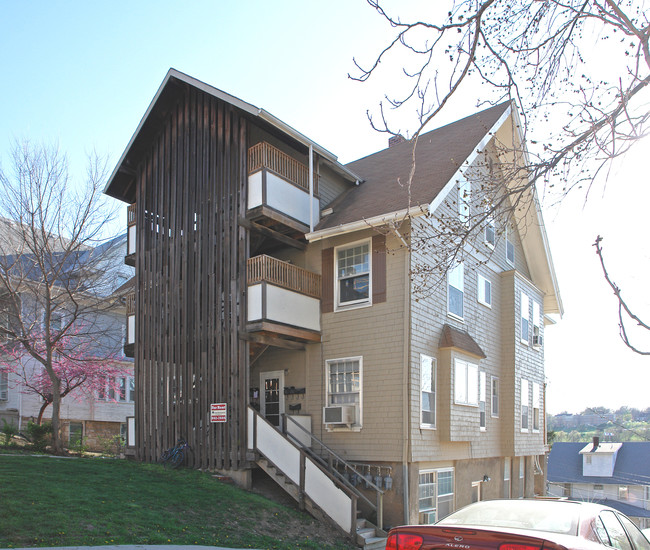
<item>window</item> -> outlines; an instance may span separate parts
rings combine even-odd
[[[528,431],[529,427],[529,384],[528,380],[522,379],[521,382],[521,431]]]
[[[58,312],[52,312],[50,316],[50,328],[51,332],[56,333],[60,332],[62,328],[63,324],[63,317],[62,313]]]
[[[499,417],[499,378],[493,376],[491,379],[491,413],[492,417]]]
[[[491,282],[487,279],[481,275],[478,275],[478,302],[490,308],[492,303],[491,294]]]
[[[478,366],[462,360],[455,359],[455,403],[460,404],[478,406]]]
[[[361,374],[362,358],[359,357],[333,360],[326,361],[327,376],[327,406],[346,405],[355,405],[355,424],[360,427],[361,421],[360,407],[361,401]]]
[[[533,329],[533,337],[532,342],[535,347],[541,347],[542,343],[543,343],[541,331],[541,308],[539,303],[533,301],[533,317],[532,321]]]
[[[628,500],[629,496],[629,489],[627,485],[619,485],[618,490],[618,500],[623,501]]]
[[[8,340],[8,335],[6,331],[10,330],[9,329],[9,310],[7,306],[0,308],[0,344],[5,344]]]
[[[370,302],[370,263],[369,242],[359,243],[352,246],[337,249],[336,254],[337,272],[337,305],[343,306],[366,303]]]
[[[98,389],[98,399],[102,401],[109,401],[126,402],[130,403],[134,402],[135,392],[135,386],[134,377],[129,376],[127,377],[107,377],[104,385]]]
[[[443,470],[437,470],[420,472],[419,477],[418,491],[419,505],[419,520],[420,524],[429,524],[434,523],[450,514],[453,510],[454,488],[454,473],[453,469],[445,469]]]
[[[0,401],[8,401],[8,372],[0,372]]]
[[[493,249],[496,243],[496,235],[495,224],[494,219],[489,215],[486,221],[484,242],[487,246]]]
[[[479,424],[481,432],[486,430],[486,374],[483,370],[479,374]]]
[[[521,295],[521,323],[520,327],[521,331],[521,339],[522,343],[529,344],[530,320],[530,301],[528,296],[522,292]]]
[[[458,209],[460,222],[469,228],[470,222],[470,213],[471,191],[471,182],[464,180],[459,182],[458,193]]]
[[[464,267],[462,262],[460,262],[448,271],[448,313],[463,319],[463,314],[464,281]]]
[[[513,236],[514,234],[514,228],[512,224],[508,224],[506,227],[506,259],[508,263],[514,266],[515,262],[515,249]]]
[[[69,443],[72,447],[72,445],[81,445],[83,438],[83,423],[70,422],[69,427]]]
[[[510,490],[511,468],[511,458],[509,457],[504,458],[503,477],[503,498],[510,498],[511,496]]]
[[[537,383],[533,383],[533,432],[539,432],[540,426],[540,385]]]
[[[421,425],[427,427],[435,427],[436,423],[436,366],[435,359],[425,355],[421,355],[421,421]]]
[[[519,460],[519,498],[523,498],[525,494],[525,469],[526,471],[525,462],[525,457],[520,457]]]

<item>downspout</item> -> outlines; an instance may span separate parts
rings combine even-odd
[[[409,398],[410,378],[410,334],[411,324],[410,295],[411,291],[410,272],[410,250],[405,240],[395,225],[391,225],[390,227],[395,236],[402,242],[406,249],[405,276],[407,283],[405,286],[404,305],[405,310],[403,332],[404,337],[403,354],[403,366],[404,370],[402,392],[403,392],[402,401],[406,409],[402,417],[403,421],[402,468],[402,472],[404,488],[403,495],[404,524],[410,524],[409,467],[408,469],[409,454],[411,403]]]
[[[309,146],[309,192],[310,198],[309,202],[310,212],[310,233],[314,231],[314,214],[313,210],[314,202],[314,184],[313,180],[314,176],[313,163],[313,146],[311,143]]]

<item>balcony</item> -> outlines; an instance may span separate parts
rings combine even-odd
[[[125,356],[133,358],[134,356],[135,332],[135,292],[126,295],[126,315],[127,319],[126,328],[126,336],[124,348],[124,352]]]
[[[249,259],[247,263],[247,328],[249,333],[258,333],[262,336],[306,342],[320,342],[320,316],[321,276],[291,264],[266,255],[261,255]]]
[[[316,224],[319,220],[320,202],[317,196],[310,196],[309,167],[266,142],[261,142],[248,149],[248,189],[247,218],[271,226],[277,231],[285,234],[296,231],[303,235],[310,230],[310,223]],[[314,174],[314,185],[313,194],[317,193],[317,179]]]
[[[125,264],[132,266],[135,266],[136,240],[136,204],[134,203],[128,206],[127,211],[127,254],[125,257]]]

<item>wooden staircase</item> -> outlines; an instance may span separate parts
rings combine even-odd
[[[273,427],[253,409],[249,409],[249,424],[252,419],[253,426],[249,426],[249,452],[253,450],[256,464],[304,509],[317,519],[331,523],[342,531],[364,550],[384,550],[387,532],[361,516],[357,506],[357,499],[361,498],[367,502],[371,502],[357,490],[319,464],[318,459]],[[381,504],[378,508],[378,523],[381,523]]]

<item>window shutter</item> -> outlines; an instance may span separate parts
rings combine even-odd
[[[322,313],[328,313],[333,311],[334,297],[334,284],[333,275],[334,267],[333,248],[332,247],[322,250],[322,299],[321,301]]]
[[[385,235],[374,235],[372,239],[372,274],[373,304],[384,302],[386,301],[386,239]]]

